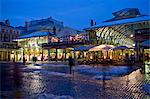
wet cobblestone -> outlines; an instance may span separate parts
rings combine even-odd
[[[95,75],[87,75],[76,70],[73,75],[68,74],[68,70],[65,66],[65,69],[59,68],[56,71],[54,66],[51,70],[51,68],[38,69],[34,68],[22,68],[21,71],[22,78],[20,79],[22,80],[21,87],[18,89],[20,93],[19,93],[21,98],[28,99],[148,99],[150,98],[148,94],[144,91],[142,87],[145,82],[144,77],[144,75],[140,73],[140,70],[136,70],[132,72],[127,75],[122,75],[118,77],[116,76],[112,76],[112,79],[108,80],[99,80],[93,79],[91,78]],[[14,88],[12,89],[6,88],[6,92],[5,90],[1,90],[1,96],[5,97],[6,98],[11,98],[16,96],[15,94],[19,92],[14,90],[16,89]],[[13,82],[9,83],[8,81],[5,86],[12,86]],[[62,97],[69,97],[67,98],[60,98]],[[5,79],[7,79],[11,76],[6,76],[9,77]],[[61,69],[62,69],[62,73],[61,70]]]

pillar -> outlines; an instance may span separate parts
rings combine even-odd
[[[18,51],[16,49],[16,61],[18,61]]]
[[[43,56],[43,48],[42,51],[41,61],[43,61],[44,57]]]
[[[64,61],[64,49],[63,47],[62,59],[63,63]]]
[[[25,57],[25,52],[23,47],[23,51],[22,60],[23,62],[23,57]]]
[[[14,60],[12,61],[16,61],[16,50],[14,50]]]
[[[76,51],[74,49],[74,61],[76,65]]]
[[[58,49],[56,47],[56,54],[55,59],[56,57],[56,63],[58,60]]]
[[[48,61],[50,61],[50,49],[48,49]]]
[[[0,49],[0,61],[2,61],[2,51]]]
[[[29,55],[29,60],[30,62],[32,58],[30,58],[31,53],[29,52],[31,51],[29,47],[28,51]]]
[[[6,60],[9,61],[9,58],[8,60],[9,56],[9,50],[7,48],[6,53]]]
[[[64,48],[64,57],[66,63],[66,48]]]

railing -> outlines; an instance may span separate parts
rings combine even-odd
[[[78,45],[89,44],[89,41],[70,41],[68,42],[54,42],[46,43],[42,44],[42,47],[52,47],[55,46],[53,47],[58,46],[71,46]]]

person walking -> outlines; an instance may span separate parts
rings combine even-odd
[[[72,68],[74,65],[74,60],[70,55],[69,60],[69,67],[70,75],[72,72]]]
[[[23,57],[23,62],[25,65],[26,61],[26,60],[24,56]]]
[[[37,60],[37,57],[33,56],[32,60],[35,64]]]

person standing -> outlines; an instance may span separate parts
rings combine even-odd
[[[23,62],[25,65],[26,61],[26,60],[24,56],[23,57]]]
[[[74,60],[70,55],[69,60],[69,67],[70,75],[72,72],[72,68],[74,65]]]

